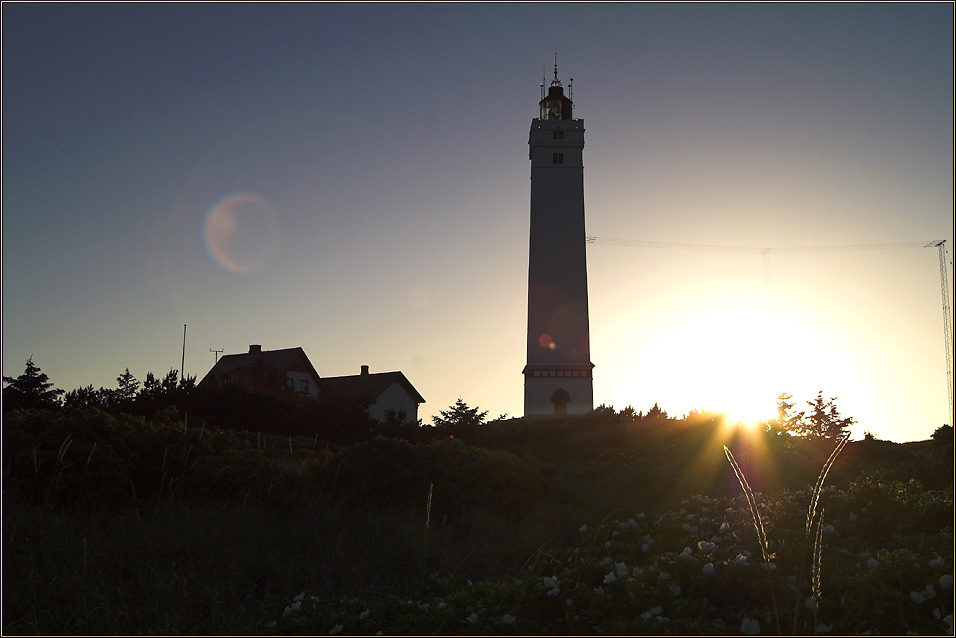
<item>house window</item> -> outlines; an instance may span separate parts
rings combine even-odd
[[[304,379],[300,380],[300,391],[304,393],[307,393],[309,389],[309,384],[307,379]]]
[[[553,139],[564,139],[563,132],[564,131],[553,131]]]
[[[293,390],[294,388],[294,383],[293,379],[289,378],[285,378],[285,387],[289,390]]]
[[[553,153],[553,164],[563,164],[564,160],[563,155],[563,153]]]

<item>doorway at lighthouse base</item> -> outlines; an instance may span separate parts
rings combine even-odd
[[[564,367],[560,368],[529,366],[524,369],[525,385],[525,415],[543,415],[586,414],[592,411],[593,397],[591,367]]]

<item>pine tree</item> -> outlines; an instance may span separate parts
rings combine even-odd
[[[454,405],[448,410],[439,411],[441,416],[433,416],[432,419],[435,427],[443,428],[451,430],[460,430],[466,428],[475,428],[484,425],[488,411],[479,412],[479,407],[469,408],[465,402],[459,397]]]
[[[3,410],[56,408],[61,405],[60,396],[65,392],[57,388],[32,360],[32,356],[26,362],[25,372],[16,378],[4,376],[2,381],[9,385],[3,389]]]

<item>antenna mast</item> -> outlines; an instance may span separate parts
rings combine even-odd
[[[225,350],[221,349],[216,349],[210,348],[209,351],[215,353],[214,363],[218,363],[218,354],[223,352]]]
[[[953,342],[952,323],[945,253],[945,239],[929,243],[926,247],[939,247],[939,260],[944,327],[944,342],[947,372],[947,385],[950,421],[952,421],[954,410],[953,363]]]
[[[183,341],[182,357],[180,373],[181,381],[185,379],[184,364],[185,355],[186,339],[186,330],[187,324],[184,324]]]

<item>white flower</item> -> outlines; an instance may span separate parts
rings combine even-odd
[[[291,607],[286,606],[284,610],[282,616],[285,617],[291,615],[292,611]]]
[[[504,624],[514,624],[516,620],[516,617],[506,613],[502,616],[501,621]]]
[[[614,571],[612,571],[605,576],[603,582],[605,584],[609,584],[616,581],[616,576]]]
[[[730,530],[730,526],[727,522],[723,522],[720,527],[718,531],[721,534],[725,534],[729,532]]]
[[[360,613],[360,619],[366,619],[370,615],[370,611],[371,610],[367,609]]]
[[[668,573],[664,573],[662,572],[659,576],[660,581],[661,580],[669,580],[672,578],[671,577]]]
[[[825,534],[830,535],[834,533],[835,529],[833,525],[829,524],[822,526],[822,532]]]
[[[472,613],[467,617],[466,621],[473,624],[477,622],[478,618],[478,614],[476,613]]]
[[[270,628],[276,627],[278,621],[274,620],[269,623],[266,626]]]
[[[748,556],[742,554],[738,554],[735,559],[736,564],[741,566],[745,566],[749,565],[748,560]]]
[[[602,587],[595,587],[594,589],[593,587],[593,592],[598,595],[604,595],[604,591]]]
[[[816,632],[819,634],[823,634],[828,633],[832,630],[832,624],[826,626],[824,623],[820,623],[816,628]]]
[[[340,633],[343,629],[344,628],[342,624],[337,624],[327,633],[330,635],[334,635]]]
[[[295,599],[295,600],[290,607],[291,611],[295,612],[300,610],[302,605],[301,599]]]
[[[672,592],[674,596],[680,596],[682,591],[680,587],[681,586],[674,584],[676,585],[673,585],[669,588],[671,592]]]
[[[586,523],[579,528],[579,532],[581,533],[585,533],[587,530],[588,529]]]
[[[661,606],[657,606],[641,614],[641,619],[648,620],[653,617],[661,615],[663,610]]]
[[[713,563],[708,563],[703,566],[702,571],[705,574],[713,574],[715,570]]]
[[[303,601],[305,596],[305,592],[301,592],[300,594],[294,597],[293,601],[295,602],[299,602]]]
[[[767,562],[765,563],[761,563],[761,567],[766,571],[774,571],[777,569],[777,565],[775,563],[771,562]]]
[[[684,557],[688,557],[692,556],[693,552],[693,550],[689,547],[685,547],[681,554]]]
[[[805,602],[805,607],[810,610],[814,610],[816,606],[816,603],[813,597],[808,597]]]
[[[642,546],[642,552],[645,552],[649,550],[650,549],[650,545],[647,543],[643,543]]]
[[[880,564],[878,560],[874,558],[870,558],[867,562],[867,566],[871,569],[875,569]]]
[[[935,598],[936,593],[934,588],[932,584],[928,584],[924,589],[922,593],[926,599],[930,599]]]
[[[938,569],[943,567],[945,563],[944,559],[942,557],[938,557],[929,562],[930,567],[935,568],[933,569]]]
[[[754,635],[760,632],[760,628],[759,621],[746,618],[741,621],[740,631],[745,634],[750,635]]]
[[[953,586],[953,575],[949,574],[945,574],[939,578],[939,583],[943,589],[951,589]]]
[[[849,515],[849,519],[852,521],[854,521],[857,519],[857,515],[855,513],[851,512]]]
[[[447,607],[447,603],[443,602],[439,602],[436,607],[438,609],[444,609]]]
[[[625,563],[621,562],[615,564],[615,571],[618,576],[623,577],[628,575],[629,571]]]
[[[717,546],[715,543],[706,541],[701,541],[698,543],[698,547],[701,551],[706,553],[715,550]]]
[[[910,596],[914,603],[920,604],[924,602],[925,598],[922,593],[914,591],[910,591]]]

